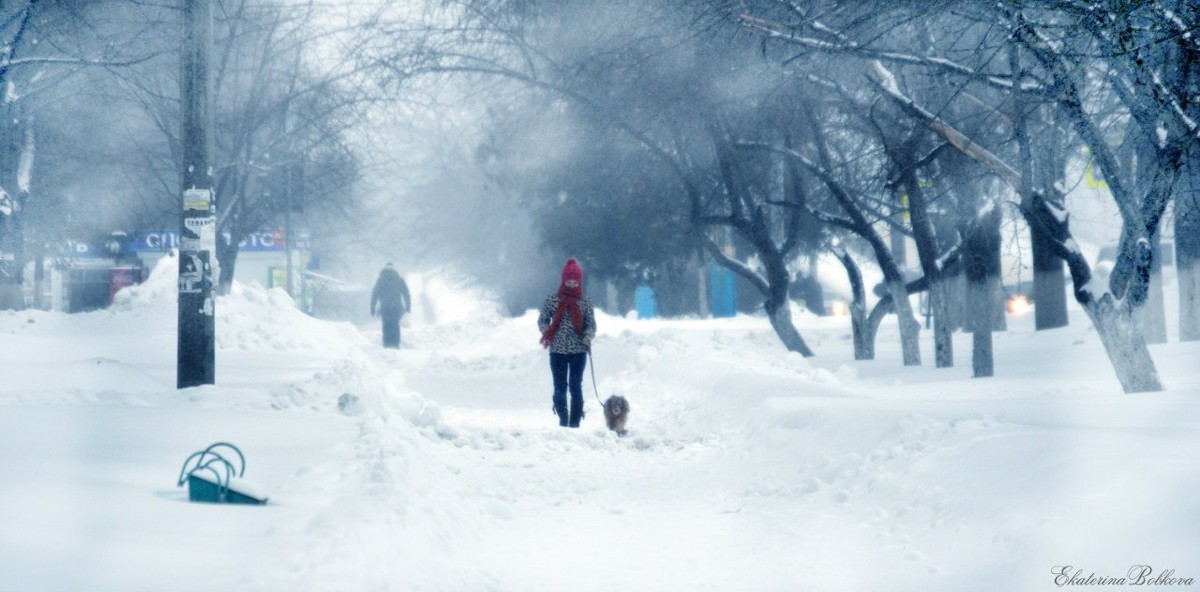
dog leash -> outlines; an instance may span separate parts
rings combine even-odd
[[[589,344],[587,351],[588,355],[589,369],[590,367],[593,386],[594,394],[597,401],[603,409],[604,403],[600,399],[597,386],[594,369],[594,359],[591,352],[590,346]]]

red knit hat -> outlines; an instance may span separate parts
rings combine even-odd
[[[582,287],[583,281],[583,272],[576,259],[569,257],[562,271],[562,282],[564,283],[569,279],[575,279]]]

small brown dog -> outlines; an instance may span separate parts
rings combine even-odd
[[[623,396],[617,395],[612,395],[604,402],[603,409],[607,427],[618,434],[618,436],[624,436],[626,432],[625,426],[629,411],[629,405],[627,400]]]

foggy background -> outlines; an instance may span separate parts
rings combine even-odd
[[[234,0],[213,4],[214,161],[223,290],[237,265],[236,243],[257,231],[288,227],[309,239],[309,271],[362,287],[390,260],[405,274],[434,274],[490,290],[512,315],[539,304],[568,255],[581,259],[594,301],[620,315],[631,310],[637,286],[654,286],[662,315],[707,315],[712,297],[708,274],[714,264],[736,271],[738,310],[775,312],[783,298],[798,299],[824,315],[828,298],[852,301],[851,284],[834,263],[832,276],[817,261],[847,248],[876,284],[889,273],[834,188],[839,184],[893,255],[906,282],[935,270],[919,253],[945,257],[979,231],[989,294],[997,310],[1014,292],[1030,292],[1038,240],[1031,240],[1021,189],[958,151],[888,97],[871,62],[879,58],[902,92],[1026,175],[1029,192],[1053,189],[1070,212],[1080,253],[1092,262],[1105,244],[1135,245],[1138,232],[1158,241],[1194,221],[1195,140],[1189,140],[1194,44],[1178,44],[1195,20],[1196,7],[1165,2],[1105,24],[1066,6],[1011,10],[979,2],[901,3],[884,9],[867,2],[557,2],[474,0],[389,3]],[[115,231],[170,229],[179,223],[179,8],[175,2],[100,0],[5,3],[3,10],[4,156],[0,186],[22,204],[20,221],[9,216],[5,238],[29,268],[70,258],[73,241],[104,245]],[[1126,83],[1151,80],[1157,71],[1184,102],[1138,103]],[[1076,112],[1044,90],[1055,81],[1072,80],[1084,108]],[[953,309],[968,301],[957,270],[945,270],[960,286],[934,298]],[[1070,283],[1059,252],[1053,256],[1049,295]],[[1052,38],[1059,55],[1029,40],[1012,42],[1024,26]],[[1137,47],[1137,64],[1114,57],[1113,43]],[[1092,163],[1097,140],[1106,144],[1113,159]],[[1029,92],[1012,93],[1011,79],[1026,75]],[[919,224],[910,215],[909,193],[922,202]],[[1131,220],[1132,213],[1143,195],[1149,219]],[[1034,152],[1020,147],[1018,119]],[[1132,246],[1117,259],[1133,266]],[[1041,308],[1063,307],[1042,294]],[[1124,182],[1110,193],[1106,179]]]

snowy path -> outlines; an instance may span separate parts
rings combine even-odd
[[[78,590],[491,590],[509,592],[555,590],[1055,590],[1052,567],[1069,564],[1099,575],[1122,575],[1134,563],[1200,579],[1200,366],[1200,343],[1154,346],[1167,394],[1121,395],[1087,327],[1037,334],[1020,325],[997,337],[997,378],[971,380],[968,359],[949,370],[900,367],[894,331],[884,326],[878,362],[852,362],[842,320],[803,319],[805,334],[822,354],[811,362],[783,351],[763,319],[640,322],[604,317],[595,350],[600,393],[625,393],[633,405],[628,438],[605,432],[587,380],[584,392],[593,411],[580,430],[559,429],[548,407],[549,372],[528,317],[412,328],[401,351],[380,350],[375,333],[308,319],[269,292],[249,289],[222,302],[218,386],[173,390],[171,309],[152,292],[113,312],[66,316],[32,312],[0,316],[0,473],[10,478],[0,497],[0,592]],[[248,453],[248,476],[273,498],[265,509],[188,504],[174,482],[178,465],[190,451],[220,439],[235,441]],[[356,394],[362,404],[348,416],[337,411],[342,394]]]
[[[631,436],[617,440],[594,414],[578,432],[557,428],[547,406],[548,377],[543,352],[516,347],[479,348],[474,336],[459,344],[440,335],[413,335],[411,351],[381,353],[413,389],[441,406],[439,426],[427,431],[421,449],[440,491],[427,501],[430,508],[458,507],[474,527],[447,534],[440,558],[452,557],[450,570],[469,566],[496,590],[601,589],[689,590],[920,589],[977,585],[980,577],[1018,582],[1029,590],[1044,587],[1052,566],[1074,561],[1121,562],[1130,554],[1111,538],[1148,525],[1173,536],[1143,538],[1137,545],[1175,566],[1197,565],[1194,545],[1180,549],[1175,542],[1194,539],[1187,524],[1200,515],[1196,507],[1147,512],[1140,520],[1099,520],[1156,495],[1171,499],[1200,487],[1200,459],[1178,449],[1181,433],[1196,453],[1200,414],[1190,396],[1162,395],[1151,401],[1095,393],[1112,385],[1103,378],[1058,383],[1049,375],[1067,359],[1039,366],[1036,352],[1025,352],[1024,369],[980,396],[963,392],[969,370],[955,369],[931,378],[929,371],[857,365],[879,375],[860,380],[847,353],[814,366],[776,349],[764,328],[694,329],[683,328],[646,334],[626,330],[597,340],[600,391],[625,393],[635,404]],[[521,329],[519,319],[501,331],[502,341]],[[422,338],[437,343],[437,354],[421,350]],[[1000,342],[1026,349],[1028,336]],[[1163,492],[1138,490],[1135,483],[1154,483]],[[596,409],[589,380],[585,388],[590,408]],[[1084,348],[1079,355],[1086,361],[1097,353]],[[1130,453],[1146,461],[1129,464]]]

